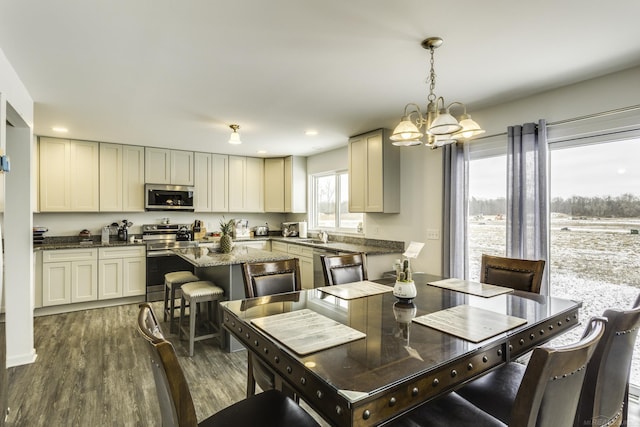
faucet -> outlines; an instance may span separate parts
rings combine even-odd
[[[322,242],[326,244],[328,241],[328,237],[329,237],[327,232],[325,231],[321,231],[319,236],[322,241]]]

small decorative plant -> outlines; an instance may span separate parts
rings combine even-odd
[[[404,259],[402,263],[401,270],[398,274],[397,277],[397,281],[404,282],[413,282],[409,259]]]
[[[230,253],[232,249],[232,238],[231,234],[235,223],[233,220],[226,221],[223,216],[223,218],[220,222],[220,229],[221,233],[220,244],[220,253]]]

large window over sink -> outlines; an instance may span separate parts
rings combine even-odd
[[[349,177],[347,171],[334,172],[312,175],[311,186],[311,199],[310,222],[311,228],[320,229],[329,229],[348,232],[355,232],[362,223],[363,219],[363,213],[350,213],[348,210],[349,183],[348,181]]]

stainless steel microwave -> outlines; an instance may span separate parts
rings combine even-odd
[[[145,184],[145,209],[148,211],[173,211],[177,210],[194,212],[194,187],[173,185],[149,184]]]

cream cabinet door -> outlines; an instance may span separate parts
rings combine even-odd
[[[246,189],[245,212],[264,212],[264,160],[261,158],[247,157],[247,161],[245,185]]]
[[[194,185],[195,189],[194,196],[194,210],[197,212],[211,212],[213,207],[212,196],[212,187],[213,183],[212,172],[212,155],[207,153],[195,153],[195,170]]]
[[[170,157],[171,164],[170,179],[170,183],[176,185],[194,186],[194,152],[175,150],[171,150]]]
[[[211,196],[212,200],[212,212],[225,212],[229,211],[229,155],[213,154],[212,157],[212,192]]]
[[[119,212],[123,210],[123,149],[122,145],[114,144],[100,143],[99,175],[100,179],[99,193],[100,197],[100,211],[107,212]]]
[[[304,257],[300,256],[299,259],[301,278],[301,285],[303,289],[314,289],[314,277],[313,262],[313,258]]]
[[[284,158],[268,158],[264,160],[264,212],[285,212],[285,162]]]
[[[306,158],[297,156],[289,156],[284,159],[284,171],[285,175],[284,188],[284,212],[291,213],[303,213],[307,212],[307,183]]]
[[[365,212],[381,212],[384,210],[383,201],[384,181],[383,183],[383,146],[382,133],[374,133],[365,137],[367,154],[366,155],[366,181],[364,189],[365,191]]]
[[[138,146],[123,145],[122,148],[122,210],[125,212],[144,212],[145,157],[144,151],[144,147]]]
[[[71,303],[71,262],[56,262],[52,263],[44,263],[42,270],[42,307],[66,304]]]
[[[97,283],[97,262],[95,259],[90,261],[73,261],[71,264],[71,302],[74,303],[90,301],[95,301],[98,297],[97,292],[98,288]]]
[[[40,206],[40,212],[59,212],[71,210],[70,161],[70,141],[62,139],[39,137],[39,184]]]
[[[145,182],[153,184],[171,184],[171,150],[149,147],[145,147]]]
[[[123,297],[142,295],[145,295],[146,291],[146,258],[144,257],[128,258],[123,259],[122,269],[123,279]]]
[[[123,297],[123,275],[122,273],[123,259],[100,259],[98,262],[99,279],[98,296],[100,300]]]
[[[366,140],[363,135],[350,139],[348,147],[349,177],[349,212],[365,212],[365,197],[367,154]]]
[[[70,172],[71,210],[83,212],[95,212],[99,211],[99,144],[94,142],[75,141],[71,141],[70,148]]]

